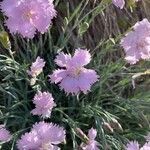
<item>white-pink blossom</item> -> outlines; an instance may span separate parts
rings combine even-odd
[[[51,112],[52,110],[56,105],[53,98],[51,93],[47,92],[41,92],[39,91],[34,97],[33,102],[35,105],[35,109],[34,109],[30,112],[34,115],[38,115],[44,118],[49,118],[51,116]]]
[[[138,22],[133,26],[133,30],[126,34],[126,35],[121,41],[121,45],[124,49],[126,54],[126,56],[125,58],[128,63],[133,64],[137,63],[138,61],[142,59],[146,60],[150,60],[150,23],[147,19],[143,19],[143,20]]]

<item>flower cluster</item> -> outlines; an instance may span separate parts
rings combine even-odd
[[[8,28],[11,33],[16,34],[20,34],[24,37],[29,38],[33,38],[36,32],[37,31],[43,33],[47,31],[49,27],[52,23],[52,19],[56,16],[56,11],[54,7],[53,0],[3,0],[0,4],[0,9],[3,11],[7,18],[5,24]],[[99,77],[95,70],[85,68],[85,66],[89,64],[91,60],[91,55],[87,49],[83,49],[77,48],[73,56],[70,54],[66,54],[62,52],[57,55],[55,62],[60,68],[56,70],[55,69],[51,75],[49,75],[51,84],[52,83],[58,84],[61,90],[63,90],[68,94],[77,95],[82,91],[85,95],[90,91],[93,84],[99,80]],[[58,145],[64,142],[66,137],[66,132],[64,128],[52,123],[47,123],[43,121],[34,124],[30,132],[25,133],[17,142],[17,148],[20,150],[60,150]],[[141,59],[148,60],[150,59],[150,22],[146,19],[141,20],[143,21],[138,22],[133,26],[133,30],[128,33],[121,41],[121,46],[124,48],[126,55],[125,59],[131,64],[135,64],[137,62]],[[53,98],[51,93],[38,91],[33,100],[33,104],[35,104],[35,108],[30,112],[34,115],[38,115],[43,118],[50,118],[52,110],[56,105]],[[85,138],[85,142],[81,143],[80,148],[84,150],[99,150],[100,144],[96,141],[97,131],[92,128],[88,132],[87,137],[80,129],[80,135]],[[38,57],[32,64],[30,68],[27,72],[31,77],[33,79],[31,83],[35,84],[36,79],[38,75],[42,72],[45,65],[44,59]],[[150,135],[147,136],[147,141],[141,149],[137,141],[132,141],[128,143],[125,149],[128,150],[150,150]],[[10,132],[6,130],[5,126],[0,126],[0,142],[6,142],[10,140],[11,136]],[[122,128],[118,121],[114,119],[110,124],[106,122],[102,125],[112,132],[116,129],[122,130]],[[113,4],[121,9],[125,6],[125,0],[112,0]],[[136,2],[140,0],[134,0]]]
[[[57,145],[61,143],[65,140],[65,130],[61,127],[60,127],[55,124],[51,123],[39,122],[34,125],[30,132],[23,134],[20,140],[18,140],[17,144],[17,148],[20,150],[57,150],[60,148]]]
[[[121,41],[121,45],[124,49],[126,54],[125,60],[126,59],[128,63],[133,64],[134,64],[140,60],[141,59],[147,60],[150,59],[150,23],[147,19],[143,19],[142,21],[136,23],[133,27],[133,31],[131,31],[128,33],[126,35]]]
[[[1,4],[1,8],[2,10],[8,18],[6,21],[6,25],[12,34],[13,33],[20,33],[23,37],[32,38],[33,38],[36,31],[37,30],[42,33],[46,32],[49,26],[52,22],[52,20],[56,15],[56,10],[54,9],[53,0],[14,0],[12,1],[8,0],[4,0]]]
[[[86,69],[84,66],[88,64],[91,60],[91,56],[88,50],[80,49],[76,49],[73,57],[69,54],[65,54],[62,52],[56,57],[55,61],[58,66],[62,68],[63,69],[58,69],[54,71],[52,75],[49,76],[51,82],[56,84],[59,83],[60,88],[65,90],[65,91],[68,95],[69,93],[74,94],[76,95],[82,91],[85,95],[89,90],[90,92],[91,85],[92,85],[97,81],[99,77],[95,71],[90,69]]]
[[[7,142],[11,139],[11,135],[9,131],[5,129],[7,128],[4,127],[4,125],[0,125],[0,142]]]
[[[82,149],[85,150],[99,150],[98,145],[99,147],[99,144],[95,139],[97,135],[97,131],[95,129],[91,128],[88,132],[88,141],[86,143],[82,143],[81,146]]]
[[[33,109],[31,113],[34,115],[38,115],[43,117],[44,118],[49,118],[51,114],[51,112],[54,106],[55,107],[56,105],[54,101],[53,102],[54,98],[53,100],[52,94],[51,94],[48,92],[43,92],[43,93],[39,91],[35,96],[33,100],[33,104],[34,103],[36,107],[37,108]]]
[[[81,49],[77,49],[73,57],[69,54],[60,53],[55,60],[56,64],[63,68],[58,70],[56,70],[51,76],[50,74],[51,81],[56,83],[60,82],[60,86],[62,90],[63,88],[67,93],[78,94],[81,90],[85,93],[87,93],[90,89],[91,85],[95,83],[98,79],[99,77],[95,71],[90,69],[86,69],[84,66],[88,64],[90,62],[91,58],[89,51]],[[56,145],[62,142],[65,138],[65,131],[57,126],[52,124],[52,123],[49,124],[44,122],[40,122],[40,123],[34,125],[32,129],[29,133],[25,133],[17,143],[17,146],[19,150],[42,150],[46,149],[55,150],[60,148]],[[42,117],[43,118],[48,118],[51,116],[51,112],[52,110],[56,105],[52,96],[51,93],[47,92],[43,92],[39,91],[34,97],[33,102],[35,104],[35,108],[30,112],[34,115],[38,115]],[[43,70],[43,66],[44,68],[45,64],[44,60],[39,57],[37,57],[36,61],[32,64],[28,73],[34,80]],[[97,134],[96,130],[92,129],[89,131],[88,142],[83,144],[82,143],[82,148],[87,150],[89,149],[98,150],[97,145],[98,147],[98,144],[95,140],[96,134]]]

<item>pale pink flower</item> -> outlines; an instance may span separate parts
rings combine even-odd
[[[65,130],[61,127],[52,123],[51,123],[40,122],[35,124],[29,133],[25,133],[17,143],[17,146],[19,150],[58,150],[60,149],[57,145],[61,143],[65,140]]]
[[[84,150],[99,150],[98,145],[99,147],[99,144],[95,139],[97,135],[97,131],[95,129],[91,128],[88,133],[88,138],[90,139],[86,142],[88,143],[83,143],[81,144],[81,148]]]
[[[132,141],[128,143],[126,147],[126,150],[140,150],[140,149],[139,145],[137,141]]]
[[[88,50],[78,49],[76,49],[75,52],[74,56],[70,57],[72,56],[69,54],[65,54],[62,52],[57,56],[55,60],[56,64],[60,67],[62,67],[62,69],[55,70],[52,75],[49,75],[51,83],[59,84],[60,88],[65,90],[65,91],[68,95],[69,93],[77,95],[78,93],[82,92],[85,94],[89,91],[90,91],[92,85],[97,81],[99,77],[95,71],[91,69],[86,69],[84,66],[88,64],[90,62],[91,58],[91,56]]]
[[[32,38],[33,38],[36,31],[37,30],[42,33],[46,32],[48,28],[51,24],[52,23],[52,19],[56,16],[56,11],[53,4],[53,0],[12,0],[14,1],[8,0],[3,0],[1,3],[1,8],[2,10],[8,18],[6,21],[6,25],[12,34],[13,33],[18,33],[22,35],[23,37]]]
[[[150,24],[148,20],[147,19],[143,19],[142,21],[136,23],[133,27],[133,31],[131,31],[128,33],[126,35],[121,41],[121,45],[124,49],[126,54],[126,56],[125,58],[127,62],[131,64],[135,64],[137,62],[141,59],[148,60],[150,59]]]
[[[112,2],[115,6],[121,8],[119,9],[123,9],[123,8],[125,4],[125,0],[112,0]]]
[[[43,70],[44,65],[45,67],[45,61],[41,58],[38,56],[36,59],[36,61],[32,63],[32,64],[29,71],[27,71],[29,75],[30,75],[34,78],[36,78]]]
[[[41,92],[39,91],[35,96],[33,100],[33,102],[35,105],[35,109],[34,109],[30,112],[34,115],[38,115],[43,117],[44,118],[49,118],[51,116],[51,112],[54,106],[55,107],[56,105],[53,98],[51,93],[47,92]]]
[[[4,127],[4,125],[0,125],[0,142],[7,142],[11,139],[11,135],[9,131],[5,129],[7,128]]]

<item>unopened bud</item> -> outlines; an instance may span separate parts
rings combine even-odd
[[[37,79],[35,78],[31,78],[30,83],[31,86],[35,85]]]
[[[123,130],[122,126],[120,124],[117,120],[113,118],[110,123],[111,127],[114,129],[118,130],[122,132]]]
[[[103,124],[104,129],[109,132],[113,133],[114,130],[113,129],[109,123],[105,122]]]
[[[80,128],[76,128],[76,133],[79,137],[83,139],[87,142],[89,139]]]

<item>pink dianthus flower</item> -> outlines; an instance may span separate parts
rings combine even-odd
[[[90,139],[86,142],[88,143],[83,143],[81,144],[81,148],[84,150],[99,150],[98,145],[99,147],[99,144],[95,139],[97,135],[97,131],[95,129],[91,128],[88,133],[88,138]]]
[[[125,58],[127,62],[131,64],[135,64],[137,62],[141,59],[148,60],[150,59],[150,24],[148,20],[147,19],[143,19],[142,21],[136,23],[133,27],[133,31],[131,31],[128,33],[126,35],[121,41],[121,45],[124,49],[126,54],[126,56]]]
[[[39,91],[35,96],[33,100],[33,104],[34,103],[36,108],[31,111],[32,114],[34,115],[38,115],[43,117],[44,118],[49,118],[51,114],[52,109],[54,109],[52,108],[56,106],[56,105],[53,98],[51,93],[47,92],[43,92],[43,93]]]
[[[63,69],[58,69],[54,71],[52,75],[49,75],[50,79],[51,82],[56,84],[59,83],[60,88],[65,90],[65,91],[68,95],[69,93],[77,95],[78,93],[82,92],[85,94],[89,91],[90,91],[91,86],[97,81],[99,77],[95,71],[91,69],[86,69],[84,66],[88,64],[91,60],[91,56],[88,50],[78,49],[76,49],[75,52],[74,56],[72,56],[69,54],[65,54],[62,52],[56,57],[55,61],[58,66],[62,68]]]
[[[57,145],[61,143],[65,140],[65,134],[66,134],[64,129],[55,124],[51,123],[40,122],[35,124],[29,133],[25,133],[17,143],[17,146],[19,150],[52,150],[59,150],[59,147]]]
[[[11,139],[11,135],[9,131],[5,129],[7,128],[4,127],[4,125],[0,125],[0,142],[7,142]]]
[[[42,33],[46,32],[49,26],[52,22],[52,20],[56,15],[56,11],[53,4],[53,0],[3,0],[0,7],[7,17],[6,24],[11,33],[20,33],[23,37],[32,38],[33,38],[36,31],[37,30]]]

